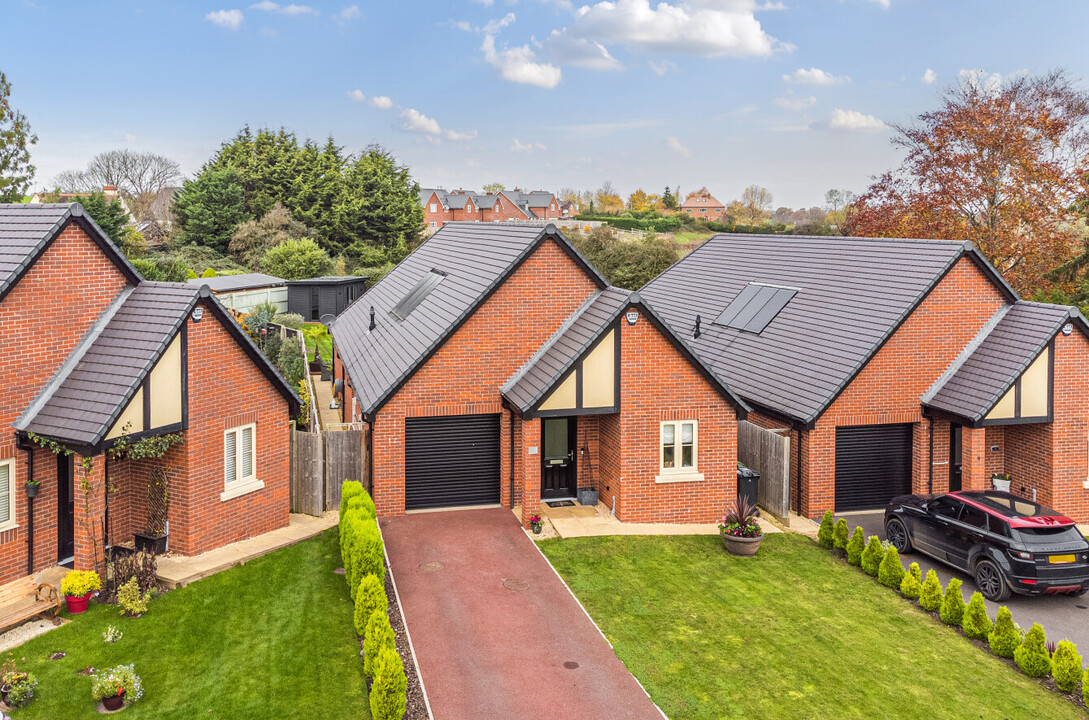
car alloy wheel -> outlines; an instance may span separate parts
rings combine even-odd
[[[900,520],[896,519],[891,519],[886,526],[886,535],[887,539],[897,550],[900,554],[910,552],[911,545],[906,528]]]
[[[993,601],[1001,601],[1009,598],[1009,590],[1000,570],[990,560],[981,560],[976,566],[974,574],[975,584],[986,599]]]

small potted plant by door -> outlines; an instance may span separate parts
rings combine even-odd
[[[533,515],[529,520],[532,531],[535,534],[540,534],[542,530],[543,521],[540,515]]]
[[[69,614],[81,614],[87,610],[89,599],[93,593],[101,589],[101,579],[95,571],[78,571],[74,570],[68,572],[62,580],[61,585],[61,594],[65,596]]]
[[[731,554],[738,556],[751,556],[755,555],[762,541],[763,533],[757,521],[759,510],[747,496],[739,496],[735,502],[734,508],[725,515],[718,527],[724,543],[725,549]]]
[[[41,482],[40,480],[30,480],[25,483],[25,493],[27,498],[33,498],[37,496],[40,488]]]
[[[103,709],[111,712],[119,710],[136,701],[142,696],[142,686],[140,678],[134,673],[134,664],[116,666],[99,671],[92,678],[92,694],[95,699],[100,701]]]
[[[155,467],[149,475],[147,493],[147,524],[145,533],[135,533],[135,546],[137,550],[159,555],[166,551],[168,536],[166,531],[169,503],[168,479],[164,470],[160,467]]]
[[[1012,479],[1010,473],[994,473],[991,478],[994,489],[1001,491],[1009,492]]]

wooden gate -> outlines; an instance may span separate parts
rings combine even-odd
[[[321,516],[325,511],[339,508],[342,481],[347,480],[358,480],[367,485],[366,470],[366,442],[365,431],[355,430],[338,431],[319,433],[292,431],[290,441],[290,512]]]
[[[747,421],[743,421],[738,424],[738,461],[760,473],[761,477],[758,484],[758,504],[778,518],[785,518],[789,512],[789,478],[790,438],[788,430],[780,431],[767,430]]]
[[[367,487],[365,454],[366,456],[365,431],[355,430],[342,430],[323,433],[325,452],[325,474],[324,481],[326,504],[327,509],[339,508],[341,492],[341,484],[346,480],[356,480],[361,482]]]

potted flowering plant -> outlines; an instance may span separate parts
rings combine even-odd
[[[140,678],[135,674],[133,664],[117,666],[100,671],[93,676],[92,685],[92,696],[101,702],[105,710],[115,711],[121,709],[124,705],[136,702],[142,695],[142,686]]]
[[[537,514],[532,516],[529,520],[532,530],[534,534],[540,534],[542,530],[542,520],[541,515]]]
[[[1012,479],[1010,473],[995,473],[991,476],[993,488],[996,490],[1009,492]]]
[[[34,692],[38,682],[33,674],[19,671],[16,666],[14,660],[8,659],[0,669],[0,696],[7,705],[14,710],[26,706],[34,697]]]
[[[41,482],[40,480],[29,480],[25,482],[25,493],[27,498],[33,498],[37,496],[40,488]]]
[[[68,572],[62,580],[61,585],[61,594],[65,596],[69,614],[79,614],[85,612],[92,593],[101,589],[101,579],[95,571],[78,571],[74,570]]]
[[[763,533],[756,519],[759,515],[759,511],[755,504],[746,496],[740,496],[735,500],[734,508],[725,515],[718,527],[726,549],[729,553],[739,556],[752,556],[756,554],[762,540]]]

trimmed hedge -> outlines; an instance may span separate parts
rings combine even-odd
[[[834,545],[833,530],[834,521],[832,512],[830,510],[825,512],[822,518],[817,535],[820,546],[826,549],[832,549]]]
[[[921,594],[922,587],[916,575],[911,572],[909,572],[904,575],[900,585],[900,591],[904,598],[914,600],[918,600]]]
[[[1044,630],[1038,623],[1035,622],[1014,654],[1014,659],[1019,668],[1027,675],[1031,677],[1045,677],[1051,670],[1051,659],[1046,648],[1046,638]]]
[[[945,591],[942,604],[940,610],[940,618],[945,624],[958,626],[962,624],[965,610],[965,605],[961,589],[962,585],[962,581],[956,578],[952,578]]]
[[[867,574],[873,577],[877,577],[879,572],[880,565],[884,558],[885,554],[883,547],[877,536],[871,536],[865,549],[862,553],[861,560],[861,567]]]
[[[1059,689],[1064,692],[1071,692],[1075,689],[1082,674],[1082,660],[1074,643],[1065,639],[1058,643],[1057,647],[1051,659],[1052,665],[1052,674]]]
[[[1082,684],[1083,702],[1089,707],[1089,668],[1087,668],[1082,678]]]
[[[833,529],[833,546],[835,549],[846,553],[849,540],[849,533],[847,524],[845,519],[840,518],[836,523]]]
[[[927,572],[925,580],[922,585],[919,601],[922,608],[929,612],[933,612],[937,611],[941,608],[943,601],[943,596],[941,584],[935,571],[932,569]]]
[[[988,636],[988,640],[992,653],[999,657],[1008,658],[1013,658],[1016,650],[1021,642],[1021,637],[1012,619],[1012,614],[1007,607],[1003,606],[999,608],[993,629]]]
[[[971,597],[966,609],[962,622],[962,628],[966,636],[970,638],[983,640],[988,638],[993,629],[993,625],[988,615],[982,594],[976,590]]]
[[[906,574],[902,565],[898,551],[895,547],[889,547],[886,552],[879,566],[878,578],[882,585],[892,588],[899,588]]]
[[[865,538],[863,529],[857,525],[847,545],[847,559],[849,564],[856,566],[861,566],[861,559],[865,546]]]
[[[917,581],[921,584],[922,580],[921,568],[917,562],[912,562],[909,567],[909,574],[913,575]]]
[[[373,720],[402,720],[407,706],[407,678],[400,657],[395,650],[386,647],[380,651],[375,663],[375,672],[370,692],[370,707]]]
[[[375,575],[369,574],[363,578],[356,593],[354,621],[356,631],[358,635],[363,636],[365,632],[367,623],[372,614],[377,610],[388,614],[388,599],[385,592],[384,585]]]
[[[388,647],[396,650],[395,635],[389,621],[388,613],[377,610],[368,619],[363,637],[364,665],[364,673],[367,677],[374,678],[376,661],[382,650]]]

